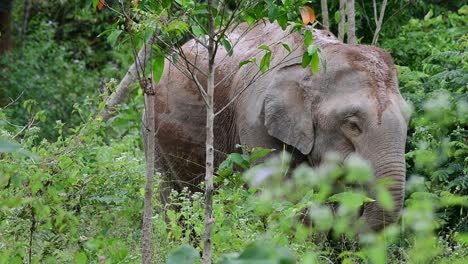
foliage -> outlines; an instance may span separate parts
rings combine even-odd
[[[67,135],[73,127],[78,125],[84,121],[82,116],[73,114],[76,105],[83,105],[87,97],[95,98],[101,96],[105,99],[114,85],[112,81],[106,88],[100,82],[113,78],[117,78],[128,63],[129,58],[127,54],[110,50],[105,38],[97,38],[98,32],[102,32],[105,24],[92,10],[84,9],[81,1],[74,1],[76,5],[59,1],[41,1],[40,4],[34,4],[31,11],[33,15],[29,23],[28,30],[22,42],[18,43],[13,51],[0,58],[0,107],[4,107],[16,99],[18,103],[12,105],[6,110],[10,113],[10,121],[16,125],[27,125],[29,120],[40,111],[34,122],[38,121],[39,133],[39,138],[55,139],[58,135],[54,128],[56,120],[61,120],[64,124],[64,134]],[[21,10],[19,5],[15,5],[15,10]],[[14,19],[20,20],[19,13]]]
[[[138,258],[138,240],[141,236],[138,228],[134,229],[141,222],[143,173],[144,167],[139,130],[134,127],[129,129],[111,124],[115,129],[107,128],[105,124],[91,121],[89,111],[85,118],[90,122],[75,128],[70,136],[63,136],[63,122],[57,121],[55,128],[59,136],[56,141],[50,142],[44,139],[39,140],[39,128],[32,126],[26,130],[24,138],[20,140],[21,147],[30,151],[31,155],[25,156],[16,146],[10,154],[0,153],[0,237],[0,263],[21,263],[31,255],[33,263],[96,263],[100,262],[113,263],[131,263]],[[15,132],[5,128],[6,114],[0,110],[0,138],[14,141]],[[116,117],[115,124],[122,118],[137,123],[137,119],[129,120],[125,115]],[[2,140],[0,149],[4,152],[5,140]],[[111,135],[117,136],[113,139],[107,137]]]
[[[408,174],[415,176],[409,181],[426,181],[425,185],[430,192],[440,196],[448,192],[453,194],[468,195],[468,149],[467,145],[468,101],[467,91],[468,73],[466,37],[468,32],[465,27],[468,8],[464,7],[456,13],[449,13],[428,19],[420,20],[411,20],[409,24],[402,28],[398,43],[392,39],[384,41],[383,45],[391,50],[393,56],[398,63],[409,66],[399,66],[401,90],[404,96],[413,106],[414,112],[409,128],[408,149],[407,159],[408,163]],[[442,225],[446,231],[454,232],[468,229],[468,217],[462,215],[462,208],[453,208],[448,210],[444,209],[440,213],[443,220]],[[408,40],[414,41],[411,48]],[[416,50],[414,42],[419,43]]]
[[[357,216],[358,206],[370,202],[369,190],[384,187],[384,183],[369,185],[370,169],[366,162],[355,157],[340,167],[331,154],[321,168],[313,169],[303,165],[289,172],[289,155],[261,148],[249,149],[242,145],[242,153],[229,154],[217,170],[213,238],[215,260],[220,263],[466,263],[468,256],[468,198],[467,121],[468,116],[466,38],[466,7],[451,13],[446,7],[419,1],[390,1],[388,10],[399,11],[385,20],[381,41],[383,47],[390,51],[398,66],[401,91],[413,110],[407,141],[407,191],[402,220],[379,233],[361,234],[365,226]],[[0,91],[3,106],[26,90],[19,101],[0,111],[0,263],[24,263],[31,255],[32,263],[139,263],[143,198],[144,167],[140,134],[141,94],[133,94],[133,100],[122,106],[118,116],[106,123],[93,119],[93,114],[99,106],[97,88],[100,76],[113,76],[125,68],[126,52],[109,50],[106,42],[127,44],[124,34],[114,33],[124,29],[121,21],[99,39],[94,36],[108,28],[105,9],[98,13],[88,9],[92,1],[49,1],[39,1],[33,14],[25,43],[1,60]],[[165,214],[153,215],[156,263],[197,263],[203,245],[204,201],[202,194],[185,191],[173,192]],[[190,22],[186,12],[197,16],[204,25],[203,1],[161,1],[169,10],[151,9],[150,1],[140,1],[135,40],[145,40],[155,29],[149,21],[163,17],[170,11],[181,19],[164,24],[165,38],[180,44],[192,35],[202,37],[203,29]],[[260,16],[284,25],[288,21],[301,21],[297,11],[306,1],[257,1],[257,5],[241,15],[242,19],[251,23]],[[372,15],[371,1],[357,1],[357,18]],[[358,33],[365,43],[371,34],[365,18],[357,21]],[[384,191],[375,200],[384,208],[391,209],[393,204]],[[309,65],[317,51],[310,42],[305,64]],[[164,47],[160,47],[157,65],[161,64]],[[221,45],[233,48],[229,39],[223,39]],[[269,59],[262,59],[261,65],[268,69]],[[364,185],[369,188],[351,189],[350,185]],[[318,11],[318,0],[310,4]],[[337,3],[331,1],[331,15]],[[162,70],[158,65],[154,71],[160,74]],[[462,0],[452,6],[460,7]]]

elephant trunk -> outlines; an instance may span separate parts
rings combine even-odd
[[[382,208],[375,202],[365,204],[362,216],[367,222],[369,228],[373,230],[379,230],[383,228],[388,224],[396,222],[399,218],[401,209],[403,205],[405,190],[406,169],[404,153],[404,143],[399,144],[394,142],[386,144],[379,144],[375,149],[378,154],[368,158],[373,165],[375,177],[379,180],[386,178],[390,179],[390,184],[386,187],[393,199],[394,209],[389,211]],[[371,195],[375,198],[374,194]]]

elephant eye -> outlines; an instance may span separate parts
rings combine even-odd
[[[359,119],[356,117],[349,117],[345,119],[343,124],[342,125],[342,129],[345,133],[350,135],[351,136],[358,136],[362,133],[362,129],[360,125]]]

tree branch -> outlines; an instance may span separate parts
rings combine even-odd
[[[387,3],[387,0],[383,0],[383,1],[380,12],[380,16],[378,22],[376,20],[376,28],[371,45],[376,45],[378,40],[379,35],[383,21],[384,16]],[[376,6],[373,7],[376,9]],[[374,3],[375,5],[375,0]]]
[[[124,77],[117,86],[116,90],[108,99],[104,108],[100,111],[99,115],[102,116],[103,120],[106,121],[112,116],[112,111],[114,107],[122,103],[128,95],[132,89],[131,85],[135,83],[138,79],[138,71],[137,67],[139,66],[138,62],[140,62],[140,65],[146,65],[149,59],[148,55],[152,45],[155,43],[155,38],[151,38],[150,41],[143,46],[138,53],[137,58],[135,58],[135,62],[130,66]]]
[[[339,20],[338,31],[338,38],[340,42],[344,42],[345,28],[346,15],[345,11],[346,5],[346,0],[340,0],[339,4],[340,22]]]
[[[355,5],[354,0],[347,0],[346,8],[347,12],[348,30],[347,44],[355,44],[357,43],[356,39],[355,30],[356,30],[355,25]]]
[[[328,13],[327,0],[321,0],[321,4],[322,18],[322,22],[324,29],[329,30],[329,18]]]

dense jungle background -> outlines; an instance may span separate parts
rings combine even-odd
[[[138,84],[112,118],[105,122],[95,116],[133,62],[131,44],[113,33],[119,16],[105,8],[98,10],[92,0],[38,0],[24,1],[14,0],[11,13],[12,45],[0,55],[0,263],[141,263],[142,219],[145,177],[145,163],[141,132],[141,117],[143,110],[143,96]],[[311,175],[323,181],[308,184],[321,185],[320,191],[333,185],[335,180],[368,173],[360,160],[340,168],[330,158],[328,170],[315,170],[301,166],[295,171],[292,183],[283,185],[279,179],[273,179],[266,188],[246,186],[255,157],[263,155],[268,151],[250,151],[251,156],[230,155],[218,170],[214,200],[214,262],[219,263],[468,263],[468,61],[468,2],[459,0],[389,0],[377,45],[390,53],[398,67],[400,90],[412,109],[406,148],[407,182],[405,207],[400,222],[378,233],[356,240],[347,235],[350,219],[332,214],[325,205],[326,201],[342,202],[346,208],[346,201],[366,202],[365,197],[354,196],[349,192],[313,201],[305,183],[307,176]],[[204,224],[204,199],[201,193],[172,193],[172,204],[167,209],[167,219],[156,210],[153,219],[154,262],[159,263],[198,263]],[[356,33],[359,43],[371,44],[374,30],[372,1],[356,0]],[[296,215],[305,208],[318,212],[315,227],[300,225]],[[329,1],[331,30],[336,34],[338,1]],[[320,21],[320,1],[308,1]],[[328,239],[317,238],[316,230],[331,230]],[[281,6],[290,1],[265,1],[270,5]],[[271,164],[278,167],[277,157],[272,152]],[[158,207],[157,190],[153,203]]]

